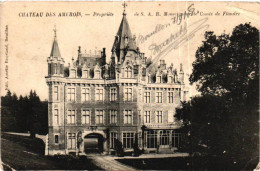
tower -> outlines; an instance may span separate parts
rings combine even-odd
[[[124,60],[127,52],[130,51],[137,51],[137,47],[131,32],[130,27],[127,20],[126,16],[125,7],[127,6],[125,3],[123,4],[124,8],[123,17],[116,36],[115,37],[114,43],[111,52],[113,53],[114,51],[117,57],[116,62],[122,63]]]
[[[64,75],[64,60],[61,56],[59,49],[57,38],[57,31],[55,26],[54,31],[54,39],[51,52],[50,55],[47,60],[48,66],[48,76],[52,76],[63,77]]]

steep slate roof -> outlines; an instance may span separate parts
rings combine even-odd
[[[128,50],[136,50],[136,46],[133,39],[129,24],[128,23],[125,12],[123,15],[123,17],[121,23],[118,30],[117,35],[114,42],[112,49],[112,52],[114,49],[119,57],[120,53],[120,50],[125,49],[128,44]],[[126,45],[125,37],[128,37],[128,42]]]
[[[55,36],[53,43],[51,52],[50,56],[53,57],[61,57],[61,56],[58,45],[57,39]]]

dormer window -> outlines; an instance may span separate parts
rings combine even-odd
[[[125,44],[128,44],[129,41],[127,36],[125,36]]]
[[[157,76],[156,78],[156,82],[159,83],[161,83],[162,79],[162,77],[161,76]]]
[[[83,70],[82,77],[85,78],[89,78],[89,70]]]
[[[168,76],[168,83],[173,83],[174,79],[173,81],[173,76]]]
[[[101,78],[101,74],[99,70],[96,70],[95,73],[94,77],[96,78],[94,79],[100,79]]]
[[[132,78],[132,69],[129,67],[127,67],[125,71],[126,78]]]
[[[70,69],[70,77],[72,78],[76,78],[76,70],[72,69],[71,71]]]

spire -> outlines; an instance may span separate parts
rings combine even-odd
[[[123,17],[120,25],[116,36],[114,42],[112,49],[112,51],[115,50],[118,57],[120,57],[120,52],[121,50],[125,50],[127,48],[128,50],[132,50],[136,51],[136,44],[134,43],[134,39],[131,32],[130,27],[127,20],[126,15],[125,9],[127,5],[124,1],[123,6],[124,8]]]
[[[56,31],[57,33],[56,26],[55,24],[54,28],[53,32],[54,30],[54,39],[51,52],[50,56],[53,57],[61,57],[58,45]]]

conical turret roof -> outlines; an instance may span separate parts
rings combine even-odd
[[[130,27],[127,20],[126,15],[127,14],[123,13],[123,17],[117,33],[117,35],[114,42],[112,49],[112,51],[115,50],[118,56],[120,55],[119,51],[128,47],[129,50],[136,50],[136,46],[134,42],[133,37],[131,32]]]
[[[58,44],[56,36],[55,35],[54,39],[51,52],[50,56],[53,57],[61,57],[61,54],[60,53]]]

